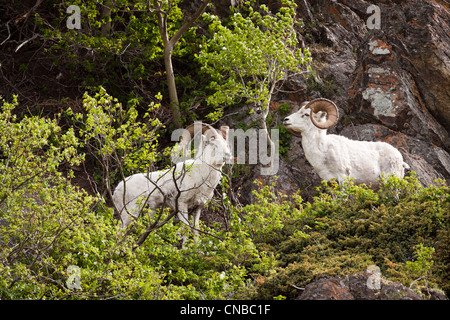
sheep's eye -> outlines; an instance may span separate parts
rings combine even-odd
[[[311,115],[307,114],[303,114],[302,117],[309,117]]]

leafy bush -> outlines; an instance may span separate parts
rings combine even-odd
[[[147,111],[143,116],[144,122],[138,121],[138,112],[134,103],[125,108],[114,98],[108,94],[104,88],[100,87],[94,97],[85,92],[83,102],[83,113],[75,113],[69,108],[65,113],[71,118],[73,127],[77,129],[77,134],[85,151],[97,164],[102,177],[99,189],[106,189],[111,197],[112,193],[111,181],[113,183],[139,171],[143,172],[148,169],[156,160],[157,155],[156,148],[158,144],[157,138],[159,137],[157,131],[162,125],[158,119],[149,117],[152,111],[159,108],[160,104],[151,103]],[[161,96],[157,94],[156,98],[160,100]]]
[[[233,105],[242,100],[262,107],[265,121],[269,111],[269,106],[272,96],[278,89],[281,81],[288,77],[289,72],[302,72],[302,65],[306,65],[311,61],[309,49],[296,48],[298,43],[294,29],[296,4],[290,0],[283,0],[281,9],[275,14],[271,13],[266,5],[261,5],[258,12],[247,2],[246,7],[249,12],[247,17],[238,12],[231,16],[228,24],[224,25],[218,17],[210,14],[204,14],[205,19],[209,20],[212,39],[202,44],[201,50],[197,57],[203,71],[211,76],[210,87],[215,93],[207,98],[208,103],[216,108],[215,112],[210,113],[207,117],[215,120],[221,117],[223,113],[222,105]]]
[[[35,25],[44,38],[47,55],[65,77],[64,81],[75,81],[83,88],[102,85],[123,102],[135,97],[139,102],[150,103],[148,97],[161,90],[168,98],[166,86],[161,87],[160,84],[167,84],[164,68],[164,47],[154,6],[156,1],[134,0],[99,0],[95,1],[83,0],[75,0],[70,3],[52,0],[48,0],[40,6],[47,8],[35,16]],[[196,69],[193,55],[201,38],[196,33],[196,28],[191,26],[173,49],[174,62],[182,64],[185,72],[187,67]],[[168,36],[172,36],[184,22],[185,16],[181,8],[186,6],[179,0],[157,1],[162,7],[163,12],[168,12],[166,19]],[[71,15],[66,12],[70,4],[79,7],[81,29],[69,29],[66,23],[72,21]],[[189,79],[192,87],[199,80],[193,75],[184,75],[186,83]],[[188,103],[185,99],[181,103]]]
[[[111,210],[102,210],[103,206],[99,198],[88,195],[82,190],[74,186],[57,170],[62,163],[79,164],[82,158],[77,152],[79,144],[72,130],[63,133],[56,120],[43,119],[38,117],[24,118],[20,121],[11,113],[17,102],[4,103],[0,115],[0,174],[2,181],[0,188],[0,299],[50,299],[77,298],[138,297],[137,292],[147,290],[149,294],[141,294],[149,298],[161,296],[159,287],[163,279],[154,269],[136,262],[145,258],[139,251],[133,252],[128,240],[120,238]],[[65,282],[69,278],[68,269],[72,264],[81,268],[81,289],[70,290]]]
[[[449,244],[448,240],[450,203],[449,188],[441,180],[438,186],[422,187],[414,175],[413,175],[404,179],[393,177],[382,177],[378,191],[374,191],[363,185],[355,186],[351,181],[341,185],[331,182],[323,182],[319,194],[312,203],[303,204],[304,218],[292,222],[284,227],[278,241],[271,246],[270,250],[276,254],[280,263],[277,273],[260,281],[257,298],[267,298],[282,295],[292,298],[296,296],[296,290],[292,285],[303,287],[319,274],[342,275],[364,271],[368,266],[374,264],[380,267],[383,275],[389,279],[408,285],[417,278],[417,272],[410,272],[411,268],[410,264],[415,258],[416,246],[420,244],[437,250],[432,256],[434,264],[427,264],[427,273],[430,284],[448,291],[448,260]]]
[[[11,112],[17,102],[3,104],[0,116],[0,171],[3,182],[0,186],[0,299],[111,299],[218,299],[243,297],[255,286],[252,277],[265,275],[274,267],[274,260],[272,256],[259,251],[251,239],[237,227],[233,233],[216,226],[203,226],[204,234],[197,244],[190,243],[188,250],[178,250],[179,223],[171,221],[156,232],[152,232],[143,244],[137,246],[136,241],[154,217],[146,215],[135,224],[134,234],[126,235],[121,231],[111,209],[106,208],[101,198],[88,195],[85,191],[73,186],[58,170],[62,163],[77,164],[84,158],[76,152],[81,145],[71,129],[64,133],[55,120],[48,120],[37,117],[25,118],[19,121]],[[98,121],[98,130],[102,130],[110,125],[110,121]],[[230,219],[231,225],[239,225],[238,215]]]

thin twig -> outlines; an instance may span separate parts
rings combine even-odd
[[[9,40],[11,35],[10,31],[9,24],[11,20],[10,20],[6,22],[6,27],[8,31],[8,36],[0,45],[0,46],[4,44],[7,40]]]

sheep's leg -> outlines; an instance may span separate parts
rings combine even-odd
[[[194,243],[197,243],[199,235],[198,229],[199,225],[199,221],[201,213],[202,208],[200,207],[196,209],[193,216],[194,221],[193,222],[193,226],[192,231],[194,235]]]
[[[179,211],[177,215],[179,220],[184,224],[182,232],[181,241],[182,239],[182,248],[185,249],[184,245],[187,239],[187,234],[189,230],[187,227],[191,227],[190,226],[188,211]]]
[[[123,209],[121,215],[121,221],[122,223],[121,228],[125,230],[131,221],[129,215],[125,209]]]
[[[122,229],[126,229],[132,220],[132,218],[130,217],[131,213],[130,212],[133,208],[134,210],[135,205],[134,200],[132,203],[126,204],[125,204],[121,210],[121,223],[122,221],[121,227]]]
[[[143,207],[141,197],[137,198],[139,199],[135,199],[124,205],[121,211],[121,213],[122,229],[126,229],[127,227],[131,222],[133,218],[137,219],[141,213]]]

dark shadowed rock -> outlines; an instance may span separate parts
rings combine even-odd
[[[355,300],[348,287],[340,278],[334,277],[325,277],[317,280],[307,285],[304,291],[299,298],[299,300]]]

